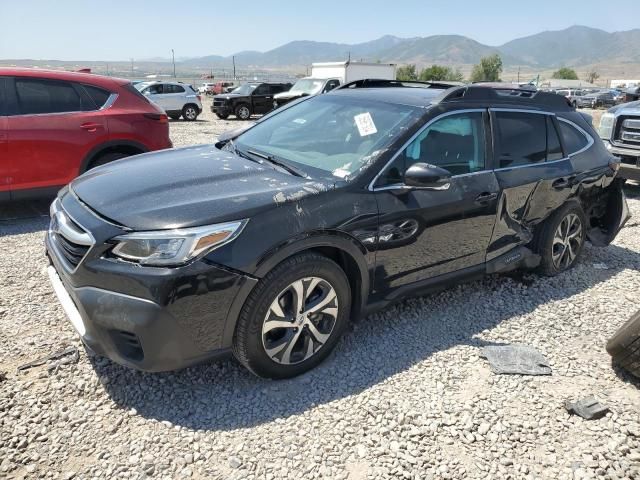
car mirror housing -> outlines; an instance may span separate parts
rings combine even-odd
[[[407,169],[404,176],[405,184],[410,187],[425,188],[445,188],[451,178],[451,174],[449,171],[434,165],[419,162],[414,164]]]

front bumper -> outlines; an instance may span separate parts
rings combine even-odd
[[[608,151],[620,158],[621,160],[618,176],[622,178],[636,181],[640,181],[640,150],[616,146],[607,140],[603,140]]]
[[[222,115],[228,115],[232,113],[231,110],[231,106],[227,104],[223,104],[215,105],[217,104],[212,104],[211,108],[211,112],[214,113]]]
[[[231,333],[235,325],[234,314],[230,314],[235,301],[243,303],[240,293],[255,285],[255,280],[240,273],[201,260],[182,267],[170,268],[146,267],[106,258],[99,248],[100,229],[91,232],[97,239],[96,245],[75,268],[71,268],[61,253],[54,233],[48,232],[45,242],[50,265],[48,273],[55,292],[69,319],[85,344],[95,352],[121,364],[144,371],[163,371],[174,370],[229,354]],[[72,219],[85,227],[83,220],[74,215]]]

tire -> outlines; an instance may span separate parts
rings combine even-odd
[[[637,377],[640,377],[640,311],[637,311],[629,320],[623,324],[609,340],[606,346],[607,351],[612,357],[613,363],[628,371]]]
[[[237,106],[236,107],[234,111],[236,117],[241,120],[247,120],[249,119],[251,115],[251,111],[249,105],[243,103]]]
[[[229,114],[224,114],[216,113],[216,114],[219,119],[226,120],[229,116]]]
[[[233,340],[233,352],[238,361],[257,376],[274,379],[282,379],[297,376],[313,368],[323,361],[335,347],[348,324],[351,304],[351,294],[348,280],[343,270],[334,261],[315,253],[303,253],[285,260],[260,280],[248,297],[240,313]],[[301,305],[295,299],[304,298],[303,308],[312,308],[320,306],[320,310],[307,316],[294,307]],[[274,319],[284,318],[275,324]],[[299,298],[295,291],[302,292]],[[273,322],[270,328],[268,322]]]
[[[572,200],[566,203],[552,214],[539,228],[534,239],[534,251],[541,255],[541,262],[538,268],[539,273],[548,276],[554,276],[573,267],[577,261],[583,249],[586,237],[586,228],[587,224],[585,215],[581,207],[577,202]],[[565,227],[569,227],[567,233]]]
[[[182,113],[182,117],[187,121],[195,121],[197,118],[199,114],[198,108],[194,105],[192,104],[188,104],[183,107]]]
[[[94,168],[110,163],[116,160],[130,156],[131,155],[126,153],[120,152],[112,152],[106,153],[101,155],[95,159],[90,162],[87,168],[87,171]]]

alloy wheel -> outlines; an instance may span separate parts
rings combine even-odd
[[[245,120],[249,118],[250,116],[250,112],[248,108],[249,107],[243,106],[239,108],[238,112],[241,119]]]
[[[554,266],[558,270],[563,270],[569,267],[575,260],[579,252],[583,242],[583,227],[579,216],[574,213],[570,213],[563,218],[557,228],[553,238],[552,249],[552,258]]]
[[[295,281],[278,294],[270,306],[263,323],[262,332],[262,341],[264,350],[271,360],[277,363],[288,365],[293,365],[307,360],[317,353],[325,344],[330,337],[335,326],[338,314],[338,299],[334,287],[324,279],[317,277],[306,277]]]
[[[185,111],[185,116],[186,116],[188,120],[195,120],[197,116],[197,114],[195,108],[191,107],[188,107]]]

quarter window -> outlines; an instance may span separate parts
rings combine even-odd
[[[81,98],[71,84],[66,82],[43,80],[37,80],[17,78],[15,83],[18,102],[21,114],[35,114],[58,113],[79,111],[83,111]]]
[[[551,116],[547,116],[547,161],[553,161],[562,159],[564,157],[559,137],[553,120]]]
[[[563,143],[568,154],[573,154],[584,148],[588,145],[588,139],[579,131],[574,127],[563,121],[559,121],[560,134],[562,138]]]
[[[468,112],[448,116],[436,121],[419,134],[417,138],[408,145],[388,168],[378,184],[388,184],[403,183],[404,173],[414,163],[425,163],[438,166],[447,170],[453,175],[467,174],[483,170],[485,166],[485,145],[484,122],[482,112]]]
[[[100,88],[88,85],[82,85],[94,102],[97,108],[99,109],[103,107],[107,101],[110,95],[110,92]]]

